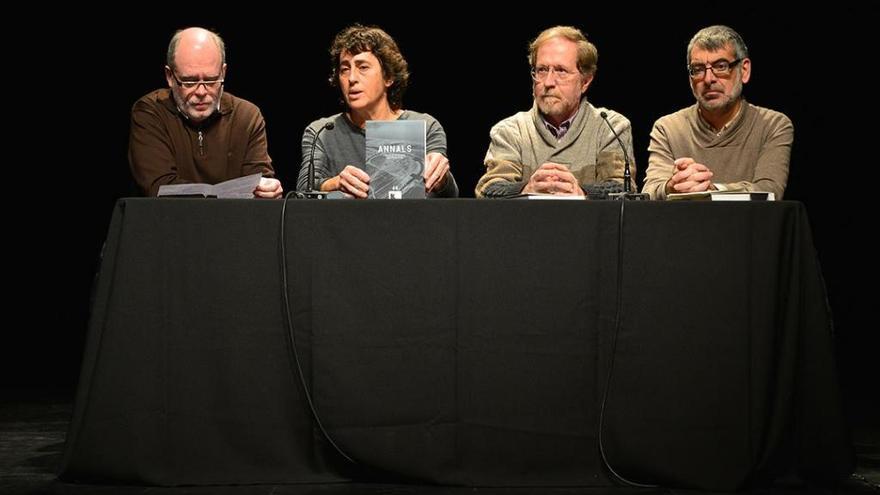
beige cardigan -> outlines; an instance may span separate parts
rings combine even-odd
[[[625,145],[630,158],[631,177],[635,179],[636,169],[632,151],[631,126],[629,120],[612,110],[598,109],[582,98],[579,109],[570,128],[561,140],[557,140],[544,125],[536,105],[529,112],[520,112],[497,123],[490,131],[490,145],[484,161],[486,172],[478,182],[475,193],[477,197],[514,195],[519,193],[533,173],[545,162],[554,162],[566,165],[582,185],[614,180],[622,184],[624,163],[620,145],[600,115],[600,111],[606,111],[609,119]]]

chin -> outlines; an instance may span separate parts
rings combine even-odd
[[[700,100],[701,107],[705,110],[712,111],[721,109],[725,108],[730,105],[730,100],[726,99],[717,99],[713,100]]]
[[[190,120],[197,123],[205,120],[210,116],[212,112],[188,112],[187,114]]]

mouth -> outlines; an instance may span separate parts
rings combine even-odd
[[[192,103],[191,106],[192,107],[198,111],[202,111],[206,110],[210,108],[211,104],[210,102],[195,102],[197,103]]]
[[[703,91],[703,97],[716,97],[723,96],[724,92],[724,88],[717,86],[710,86]]]

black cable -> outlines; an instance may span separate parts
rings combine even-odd
[[[611,465],[606,455],[603,436],[605,411],[612,379],[618,334],[620,329],[622,306],[623,282],[622,284],[623,270],[624,224],[624,217],[626,200],[620,200],[618,242],[616,304],[614,331],[612,341],[609,367],[600,408],[599,429],[599,448],[603,463],[610,473],[619,481],[630,486],[642,488],[658,488],[658,485],[639,483],[628,479],[617,472]]]
[[[283,298],[288,339],[288,346],[296,366],[296,373],[309,407],[313,419],[323,436],[339,454],[351,463],[358,464],[338,446],[323,426],[307,385],[297,351],[294,330],[291,316],[288,292],[286,245],[285,238],[286,210],[287,202],[291,195],[302,197],[297,191],[290,191],[285,195],[282,205],[280,232],[281,287]]]

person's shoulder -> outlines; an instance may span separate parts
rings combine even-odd
[[[692,119],[696,114],[696,104],[695,104],[662,116],[655,121],[654,127],[660,127],[674,125],[679,125],[682,123]]]
[[[330,123],[332,123],[334,127],[342,126],[347,124],[343,113],[339,113],[330,116],[318,118],[307,125],[306,130],[314,132]]]
[[[746,102],[750,111],[753,112],[757,119],[761,121],[767,122],[772,125],[791,125],[791,121],[790,118],[781,112],[764,107],[759,106]]]
[[[504,118],[492,126],[491,131],[489,132],[496,133],[494,132],[514,131],[518,132],[522,125],[529,125],[532,121],[531,113],[528,111],[523,111]]]
[[[171,96],[170,90],[167,88],[162,88],[150,92],[136,100],[132,107],[133,111],[141,109],[159,108],[162,107],[172,110],[176,107]]]
[[[231,93],[223,91],[225,92],[221,95],[220,105],[221,113],[225,113],[228,111],[234,111],[238,113],[261,113],[259,107],[254,103],[244,98],[238,97]]]
[[[602,114],[604,113],[609,122],[613,125],[618,124],[625,126],[631,125],[630,120],[621,113],[605,107],[595,107],[589,104],[585,109],[592,114],[591,117],[598,119],[602,119]]]
[[[437,119],[430,114],[411,110],[405,110],[401,117],[402,119],[409,120],[423,120],[427,122],[435,122],[440,123]]]

